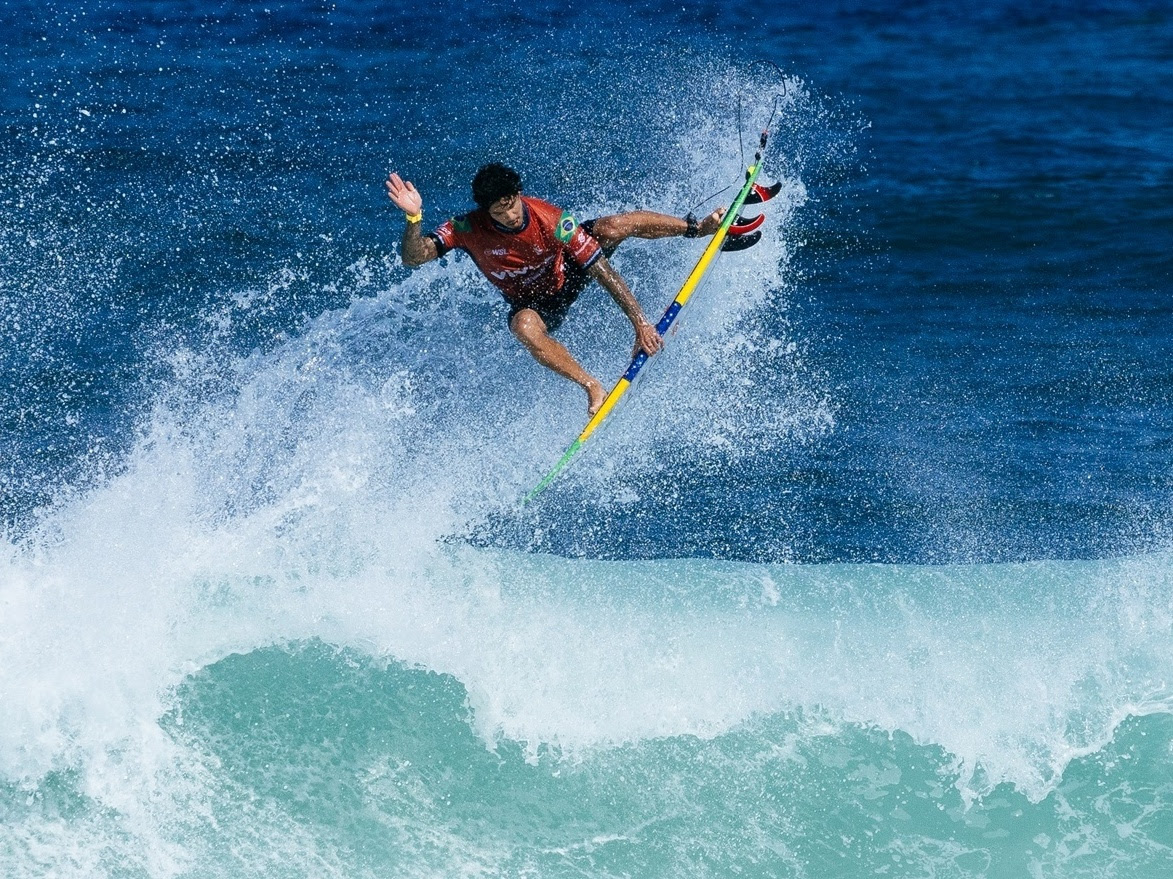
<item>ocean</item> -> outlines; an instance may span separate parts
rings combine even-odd
[[[0,874],[7,879],[209,879],[253,877],[688,877],[1157,878],[1173,875],[1173,15],[1168,2],[648,3],[551,4],[85,0],[48,6],[15,0],[0,7]],[[584,393],[535,364],[508,332],[503,301],[463,254],[410,270],[399,259],[403,220],[382,188],[392,170],[419,187],[427,229],[469,208],[471,175],[489,160],[517,167],[528,191],[588,218],[641,207],[681,216],[725,203],[769,120],[763,179],[781,181],[757,247],[723,255],[632,393],[558,481],[528,506],[518,504],[583,427]],[[631,325],[597,285],[577,302],[558,337],[605,383],[625,368]],[[703,241],[626,241],[612,260],[650,314],[659,314],[701,252]]]

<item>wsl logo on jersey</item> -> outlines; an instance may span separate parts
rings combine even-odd
[[[570,213],[564,212],[559,220],[556,231],[557,238],[564,244],[569,243],[577,227],[577,223]]]

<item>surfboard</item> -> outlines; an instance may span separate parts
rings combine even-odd
[[[761,232],[756,230],[763,220],[763,215],[746,222],[738,214],[744,205],[768,200],[780,190],[780,184],[767,188],[757,184],[762,162],[759,153],[746,172],[745,180],[727,210],[719,227],[673,299],[665,309],[655,328],[661,338],[666,338],[677,319],[722,250],[739,250],[751,246],[760,238]],[[649,355],[640,349],[632,358],[627,368],[609,392],[599,409],[553,467],[522,499],[522,505],[527,504],[545,490],[567,466],[591,436],[603,424],[626,394],[649,359]]]

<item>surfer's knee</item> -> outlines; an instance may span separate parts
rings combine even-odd
[[[538,312],[530,308],[523,308],[516,312],[510,320],[509,326],[512,332],[518,339],[527,344],[539,340],[547,335],[547,327]]]
[[[637,224],[634,213],[627,213],[601,217],[595,220],[591,229],[591,234],[604,248],[616,246],[637,231]]]

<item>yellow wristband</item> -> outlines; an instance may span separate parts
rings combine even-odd
[[[409,213],[405,213],[405,218],[407,223],[418,223],[422,222],[422,211],[413,214]]]

